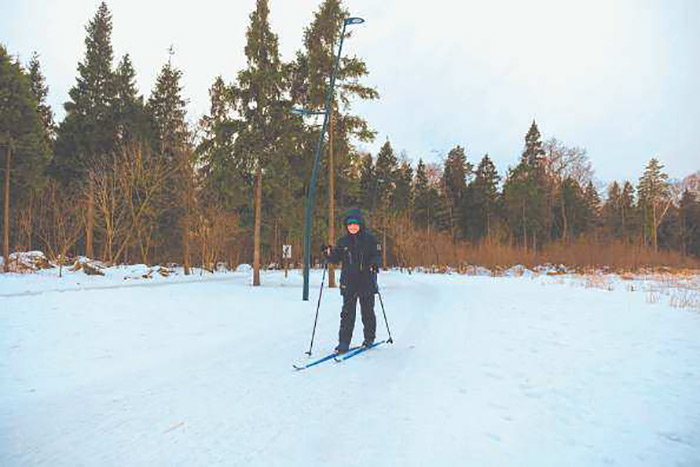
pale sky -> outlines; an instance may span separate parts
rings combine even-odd
[[[344,0],[352,15],[364,17],[367,23],[354,27],[354,36],[345,42],[344,52],[364,57],[371,73],[364,82],[379,89],[381,100],[354,106],[378,132],[377,142],[365,148],[374,152],[388,137],[397,152],[405,150],[411,160],[439,161],[454,144],[465,146],[471,163],[489,153],[501,173],[518,160],[529,124],[535,117],[545,139],[554,136],[568,144],[587,148],[600,182],[625,179],[636,181],[650,157],[660,157],[671,177],[682,177],[700,169],[700,2],[692,0],[639,0],[577,1],[555,0],[472,1]],[[114,0],[107,2],[113,15],[113,43],[116,60],[128,51],[134,63],[141,94],[148,96],[171,43],[176,48],[174,63],[184,71],[184,92],[189,101],[189,119],[194,122],[208,110],[208,88],[219,73],[230,82],[245,65],[244,48],[248,16],[255,6],[255,0],[212,1]],[[62,105],[75,81],[77,64],[84,57],[84,28],[99,6],[99,0],[0,0],[0,41],[26,61],[34,50],[38,51],[51,89],[49,102],[62,119]],[[272,28],[279,35],[282,57],[288,61],[301,46],[303,34],[321,0],[270,0]]]

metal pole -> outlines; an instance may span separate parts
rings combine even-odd
[[[308,302],[309,296],[309,280],[311,257],[311,235],[313,210],[315,199],[316,189],[316,185],[323,146],[324,137],[328,126],[330,111],[330,105],[340,61],[347,22],[344,22],[340,38],[339,49],[336,58],[334,70],[325,96],[324,115],[324,120],[316,149],[314,166],[312,172],[306,203],[304,237],[304,247],[303,300]]]
[[[377,293],[379,296],[380,302],[382,309],[383,314],[389,338],[387,342],[393,344],[393,340],[389,327],[388,322],[385,311],[381,294],[377,288]]]
[[[311,338],[310,347],[306,354],[310,356],[312,353],[312,349],[314,341],[318,318],[323,289],[324,285],[327,267],[327,262],[324,262],[324,267],[323,276],[320,289],[318,300],[317,307],[314,324]]]

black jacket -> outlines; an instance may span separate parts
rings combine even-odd
[[[370,267],[374,265],[381,266],[381,254],[380,247],[374,235],[367,231],[363,223],[361,223],[359,232],[354,235],[348,234],[340,238],[326,261],[334,264],[342,262],[342,269],[340,279],[341,294],[346,295],[354,295],[365,296],[377,293],[377,282],[376,273],[371,272]],[[357,214],[352,214],[357,218]]]

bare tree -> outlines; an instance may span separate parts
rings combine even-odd
[[[237,237],[239,233],[238,221],[235,215],[227,212],[217,205],[202,207],[193,221],[193,244],[198,252],[199,250],[201,268],[212,272],[216,269],[216,265],[226,257],[227,248],[236,244]]]
[[[585,148],[567,146],[556,138],[552,138],[544,143],[545,158],[544,159],[545,169],[547,176],[559,186],[567,177],[574,180],[581,186],[585,186],[592,180],[594,172]]]
[[[62,276],[62,267],[66,262],[69,250],[73,247],[80,238],[84,228],[83,203],[85,195],[84,191],[72,191],[60,188],[55,181],[50,181],[43,191],[36,210],[37,222],[37,234],[51,260],[59,263],[59,276]]]
[[[97,228],[104,238],[104,258],[111,263],[117,263],[129,247],[138,247],[143,260],[147,260],[153,226],[154,201],[158,193],[163,189],[164,183],[170,171],[161,158],[154,157],[141,146],[133,145],[123,148],[112,157],[107,166],[97,167],[90,171],[93,192],[97,213]]]

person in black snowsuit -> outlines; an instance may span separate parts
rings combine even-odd
[[[342,261],[342,269],[340,279],[340,290],[343,297],[339,335],[339,343],[336,349],[337,353],[343,353],[348,351],[352,337],[356,316],[356,306],[359,298],[360,303],[364,334],[363,346],[368,347],[372,345],[375,339],[376,331],[376,316],[374,311],[375,295],[378,291],[377,282],[377,275],[381,261],[380,246],[375,237],[366,229],[361,212],[357,208],[347,211],[343,219],[347,234],[339,239],[335,247],[329,246],[322,247],[327,263],[337,264]]]

